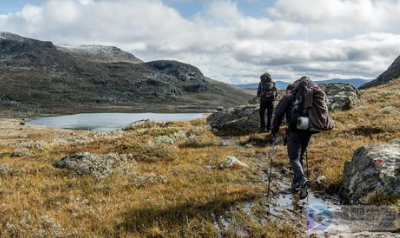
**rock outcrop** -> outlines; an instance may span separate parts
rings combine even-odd
[[[361,101],[361,94],[358,89],[351,85],[347,84],[336,83],[334,84],[320,84],[319,86],[326,92],[327,96],[327,105],[330,110],[336,109],[341,110],[348,110],[354,108],[359,105],[360,105]]]
[[[344,180],[340,192],[341,197],[351,204],[362,204],[367,203],[369,199],[373,199],[375,195],[382,196],[386,195],[391,196],[400,196],[400,140],[391,144],[379,145],[372,145],[364,146],[355,151],[352,160],[345,163],[344,172]]]
[[[399,78],[400,78],[400,56],[398,56],[395,60],[389,67],[389,68],[375,79],[359,87],[361,89],[365,89],[378,86],[381,85],[386,84],[390,82]]]
[[[213,132],[218,135],[246,135],[246,134],[258,132],[260,129],[259,122],[260,124],[259,115],[259,106],[255,104],[251,105],[240,106],[235,108],[223,109],[212,114],[208,116],[207,121],[213,129]]]
[[[126,155],[126,154],[121,155],[114,153],[110,153],[106,155],[101,155],[85,152],[81,153],[75,153],[67,156],[62,159],[54,164],[55,167],[63,169],[67,169],[75,171],[78,175],[89,175],[93,176],[98,179],[102,179],[106,177],[111,173],[113,168],[119,167],[125,163],[129,161],[134,163],[136,162],[131,154]]]
[[[175,79],[179,80],[183,84],[182,87],[185,91],[192,92],[200,92],[206,90],[209,86],[209,82],[207,82],[204,76],[201,71],[197,68],[193,66],[175,61],[160,60],[158,61],[154,61],[146,63],[144,65],[151,67],[157,75],[163,76],[158,80],[166,83],[171,82]]]

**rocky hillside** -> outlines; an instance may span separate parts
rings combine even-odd
[[[376,79],[365,84],[359,87],[361,89],[365,89],[378,86],[384,84],[386,84],[400,77],[400,56],[398,56],[395,60],[390,66],[387,70],[380,75]]]
[[[114,47],[89,45],[85,46],[55,46],[52,42],[41,41],[3,32],[0,36],[0,103],[3,108],[8,108],[13,111],[34,111],[35,114],[60,113],[121,111],[125,112],[134,111],[168,112],[205,111],[222,106],[226,107],[245,103],[252,97],[242,90],[206,78],[199,69],[191,65],[175,61],[164,60],[145,63],[131,54]]]

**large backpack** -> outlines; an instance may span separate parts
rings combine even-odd
[[[334,122],[329,114],[328,108],[326,104],[326,95],[324,91],[316,84],[310,80],[306,79],[299,82],[294,91],[295,95],[294,104],[292,111],[290,125],[291,129],[307,130],[317,132],[330,130],[334,128]]]
[[[262,77],[261,80],[261,90],[260,97],[262,100],[269,101],[275,101],[277,89],[276,90],[275,82],[270,79],[271,78],[266,77]]]

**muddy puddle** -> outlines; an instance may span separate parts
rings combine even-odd
[[[338,219],[334,219],[331,214],[340,213],[342,205],[339,198],[334,196],[329,196],[323,192],[316,192],[310,191],[308,197],[301,201],[298,194],[293,194],[283,190],[270,197],[269,211],[274,218],[288,220],[297,225],[302,227],[307,232],[305,233],[306,237],[310,237],[311,235],[319,237],[324,237],[328,234],[335,234],[350,231],[351,227],[346,224],[348,223]],[[289,185],[280,184],[280,188],[288,188]]]

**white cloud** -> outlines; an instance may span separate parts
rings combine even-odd
[[[324,1],[302,0],[278,0],[274,8],[269,11],[271,15],[277,19],[293,22],[299,22],[303,23],[305,27],[311,28],[316,33],[332,34],[343,33],[354,34],[354,32],[379,31],[393,28],[393,22],[400,28],[400,17],[398,13],[400,10],[400,1],[380,0],[381,1],[365,0],[334,0]]]
[[[53,21],[50,23],[59,26],[76,24],[82,17],[83,12],[81,12],[82,6],[84,6],[84,2],[77,2],[70,0],[58,1],[60,0],[51,0],[45,5],[44,12],[44,18]]]
[[[193,19],[186,19],[176,10],[166,5],[160,0],[49,0],[38,6],[27,5],[19,12],[0,16],[0,29],[43,40],[50,40],[57,44],[97,44],[114,45],[132,53],[146,61],[158,59],[173,59],[183,61],[199,67],[207,77],[227,82],[256,82],[263,71],[270,71],[275,79],[293,80],[302,75],[308,74],[316,79],[327,79],[333,77],[350,77],[373,78],[386,69],[400,53],[400,1],[344,0],[315,1],[307,0],[278,0],[272,8],[266,10],[268,14],[258,18],[243,14],[234,0],[204,1],[204,7]]]
[[[41,8],[31,5],[26,5],[22,10],[20,14],[19,14],[24,20],[30,24],[37,24],[41,23],[43,19],[42,15],[43,13]]]

